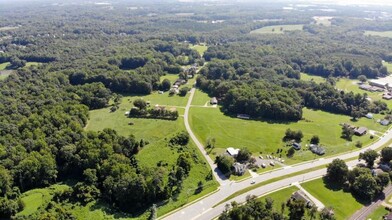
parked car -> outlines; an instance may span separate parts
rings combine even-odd
[[[255,180],[253,180],[252,179],[251,184],[255,184]]]
[[[271,161],[270,164],[271,166],[275,166],[275,163]]]
[[[264,163],[262,163],[261,166],[262,168],[266,168],[266,164]]]

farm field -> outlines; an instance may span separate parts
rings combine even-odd
[[[316,198],[322,202],[326,207],[332,207],[334,211],[336,219],[346,219],[349,217],[362,207],[363,205],[359,202],[352,196],[350,192],[345,192],[341,189],[331,189],[327,188],[322,179],[317,179],[312,181],[306,182],[301,184],[304,189],[306,190]]]
[[[262,28],[257,29],[250,32],[250,34],[282,34],[286,31],[290,31],[303,30],[303,25],[276,25],[274,26],[266,26]]]
[[[321,77],[322,76],[317,76],[304,73],[301,73],[301,77],[300,79],[304,81],[314,81],[316,83],[321,83],[326,82],[325,78]]]
[[[371,142],[369,135],[360,137],[354,136],[352,142],[348,142],[341,138],[341,128],[340,123],[348,123],[357,126],[364,126],[372,130],[381,132],[386,130],[386,127],[381,126],[373,120],[362,118],[355,122],[351,121],[349,116],[333,114],[321,111],[317,111],[303,108],[303,117],[306,119],[297,122],[283,123],[278,123],[267,121],[244,120],[227,116],[222,113],[219,108],[214,108],[192,107],[190,110],[190,123],[193,131],[202,143],[206,143],[207,138],[212,137],[216,138],[216,145],[210,156],[214,159],[217,154],[224,152],[227,147],[233,147],[237,148],[246,147],[256,155],[261,154],[274,154],[279,148],[283,149],[282,157],[286,159],[286,163],[290,164],[313,159],[318,157],[313,154],[303,146],[303,150],[296,151],[293,158],[285,158],[286,152],[289,148],[281,141],[287,128],[294,130],[301,129],[304,135],[303,144],[309,143],[310,138],[314,135],[320,136],[320,143],[326,146],[326,156],[357,149],[354,144],[359,140],[365,145]]]
[[[369,36],[374,36],[385,37],[392,38],[392,31],[365,31],[364,35]]]

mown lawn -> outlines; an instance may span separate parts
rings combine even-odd
[[[190,110],[190,123],[193,131],[201,142],[205,144],[208,137],[214,137],[216,141],[215,149],[210,153],[211,158],[215,158],[216,154],[223,152],[228,147],[232,147],[239,148],[246,147],[255,154],[276,154],[277,149],[282,148],[283,150],[282,157],[287,160],[284,162],[290,164],[313,159],[318,157],[311,153],[305,146],[313,135],[318,135],[320,138],[320,143],[326,146],[326,156],[331,155],[356,149],[355,144],[357,140],[361,141],[364,145],[371,142],[370,135],[366,135],[361,137],[354,136],[352,142],[348,142],[340,137],[342,129],[339,123],[348,123],[357,126],[364,126],[370,129],[382,132],[386,130],[386,127],[381,126],[373,120],[362,118],[354,123],[349,116],[333,114],[321,111],[317,111],[304,108],[303,113],[304,121],[282,123],[265,121],[245,120],[227,116],[222,113],[219,108],[214,108],[192,107]],[[303,150],[296,151],[294,157],[287,159],[286,154],[288,147],[285,147],[282,139],[285,133],[288,128],[295,130],[299,129],[304,133],[303,144]]]
[[[378,208],[374,210],[371,214],[366,217],[367,220],[383,220],[383,216],[389,213],[389,211],[383,206],[379,206]]]
[[[301,73],[301,80],[308,81],[314,81],[315,83],[319,83],[326,82],[325,78],[321,77],[322,76],[317,76],[304,73]]]
[[[211,97],[206,93],[205,93],[198,89],[196,89],[193,99],[191,104],[197,106],[204,106],[206,103],[208,107],[209,105],[210,107],[210,99],[213,97]]]
[[[270,198],[273,199],[274,203],[274,209],[279,212],[281,211],[281,205],[282,203],[286,203],[289,198],[290,198],[292,194],[298,190],[298,188],[294,186],[290,186],[292,187],[285,188],[280,190],[263,196],[258,199],[264,202],[266,198]],[[285,214],[288,214],[288,210],[286,207],[285,212]]]
[[[282,34],[286,31],[290,31],[303,30],[303,25],[276,25],[274,26],[266,26],[262,28],[257,29],[250,32],[250,34]]]
[[[324,205],[328,207],[332,207],[334,211],[336,219],[347,219],[358,210],[364,206],[359,202],[352,196],[350,192],[344,192],[341,188],[340,190],[336,189],[330,189],[326,187],[322,179],[318,179],[301,184],[303,188],[313,195],[316,198],[321,201]]]
[[[392,38],[392,31],[365,31],[364,35],[369,36],[374,36],[385,37]]]

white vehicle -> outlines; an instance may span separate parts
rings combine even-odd
[[[270,164],[271,166],[275,166],[275,163],[271,161]]]
[[[264,163],[262,164],[261,165],[262,168],[266,168],[266,164]]]
[[[252,179],[251,184],[255,184],[255,180],[253,180]]]
[[[260,155],[259,158],[262,159],[264,158]]]

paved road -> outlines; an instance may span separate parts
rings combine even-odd
[[[385,189],[383,190],[384,194],[378,197],[375,201],[359,210],[352,216],[351,216],[350,220],[365,220],[367,216],[373,212],[376,208],[378,208],[385,199],[386,198],[391,194],[392,194],[392,184]]]
[[[224,185],[229,183],[229,181],[220,171],[214,163],[214,162],[209,156],[205,150],[204,146],[200,143],[191,129],[189,123],[189,111],[195,92],[195,88],[192,88],[190,92],[190,96],[187,103],[186,108],[185,106],[184,121],[186,129],[190,136],[193,141],[199,149],[207,161],[211,169],[212,170],[216,180],[218,181],[220,185]]]
[[[219,215],[223,210],[225,204],[212,208],[216,204],[235,192],[246,188],[250,186],[252,181],[261,182],[270,179],[283,176],[311,168],[331,163],[333,159],[339,158],[344,160],[358,156],[360,153],[370,149],[376,149],[387,143],[392,137],[392,130],[390,129],[376,142],[367,147],[360,150],[328,158],[323,158],[299,164],[262,174],[257,177],[237,183],[235,182],[231,182],[225,178],[208,155],[203,146],[195,136],[189,124],[189,110],[195,92],[195,88],[192,88],[190,92],[191,93],[185,111],[184,118],[185,126],[190,136],[206,159],[213,172],[216,179],[220,184],[219,191],[203,199],[184,208],[178,210],[165,217],[164,219],[172,220],[185,219],[211,219]],[[247,194],[261,195],[286,186],[294,182],[299,182],[313,178],[320,177],[325,174],[326,169],[321,169],[306,174],[284,179],[255,189],[246,194],[238,196],[232,200],[228,201],[235,201],[239,202],[244,201]],[[355,162],[350,162],[354,165],[355,165]]]

